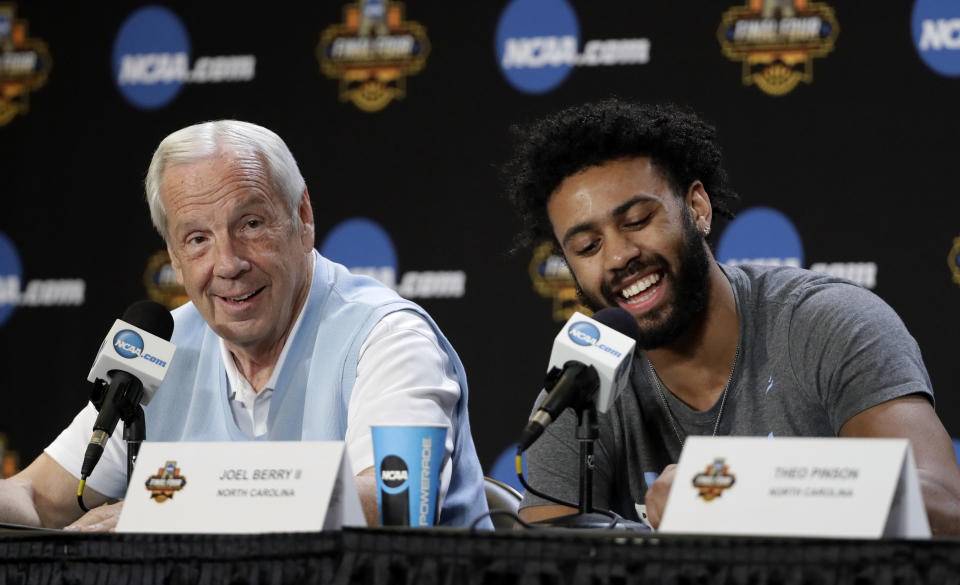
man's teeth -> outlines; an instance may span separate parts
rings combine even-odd
[[[621,291],[624,298],[628,299],[644,291],[661,280],[661,273],[653,273],[643,278]]]
[[[254,295],[256,291],[254,291],[247,294],[235,297],[226,297],[227,299],[228,300],[237,302],[245,300],[249,298]]]

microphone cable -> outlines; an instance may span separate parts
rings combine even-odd
[[[83,476],[79,481],[77,492],[77,499],[79,506],[85,513],[90,511],[85,505],[83,499],[83,494],[85,487],[86,480],[86,476]]]
[[[577,509],[579,509],[579,505],[562,500],[540,492],[528,484],[523,474],[522,456],[523,452],[518,446],[515,460],[516,468],[516,472],[518,479],[527,492],[529,492],[533,495],[557,504]]]

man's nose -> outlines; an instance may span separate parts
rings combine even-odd
[[[245,256],[243,246],[238,244],[231,238],[227,236],[218,238],[215,248],[216,258],[214,270],[216,276],[223,278],[236,278],[249,269],[250,265]]]
[[[618,231],[613,231],[605,236],[604,254],[605,266],[606,270],[619,270],[623,268],[634,258],[639,254],[639,248],[632,240],[629,236]]]

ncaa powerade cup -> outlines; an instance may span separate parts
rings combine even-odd
[[[439,518],[439,501],[440,473],[444,455],[447,427],[440,425],[371,426],[374,450],[375,470],[378,487],[378,502],[381,526],[433,526]]]

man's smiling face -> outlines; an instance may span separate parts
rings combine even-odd
[[[275,190],[264,165],[258,157],[244,153],[227,152],[191,163],[175,164],[165,170],[162,182],[162,197],[167,214],[168,248],[177,278],[205,320],[228,344],[257,351],[280,344],[284,341],[309,290],[309,256],[313,243],[312,209],[305,193],[293,215],[284,200]]]
[[[669,183],[648,157],[638,157],[613,160],[597,166],[589,167],[565,179],[548,199],[547,211],[555,236],[582,291],[586,304],[594,310],[609,306],[621,306],[635,317],[641,329],[640,347],[650,349],[668,344],[686,331],[703,315],[709,295],[709,257],[687,200],[674,194]]]

